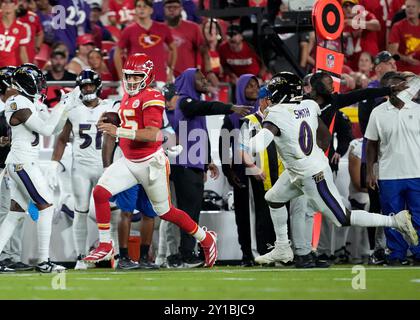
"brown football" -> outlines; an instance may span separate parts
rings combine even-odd
[[[114,112],[106,112],[103,116],[107,118],[103,120],[103,122],[108,123],[110,123],[116,126],[120,126],[121,121],[119,117],[118,113]]]

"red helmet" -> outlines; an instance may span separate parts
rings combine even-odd
[[[132,96],[138,94],[142,90],[151,84],[154,80],[154,64],[147,54],[140,53],[136,53],[136,54],[129,56],[123,67],[123,81],[124,87],[127,93]],[[141,80],[133,81],[128,82],[127,77],[130,75],[144,76]]]

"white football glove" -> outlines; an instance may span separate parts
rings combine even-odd
[[[183,150],[183,149],[182,145],[178,145],[171,147],[166,150],[166,153],[169,158],[174,158],[180,154]]]
[[[52,190],[55,190],[58,185],[58,174],[60,169],[61,171],[61,167],[62,165],[57,161],[52,160],[46,172],[46,176],[47,182],[49,186]]]
[[[75,87],[71,92],[62,95],[62,97],[60,103],[63,104],[67,112],[74,108],[81,102],[80,99],[80,89],[79,87]]]

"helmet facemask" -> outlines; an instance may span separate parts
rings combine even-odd
[[[80,85],[80,97],[83,102],[90,102],[100,97],[98,92],[100,88],[97,87],[94,83],[90,82],[87,82]],[[83,93],[83,86],[87,85],[88,84],[92,84],[95,88],[93,92],[87,93]]]
[[[123,70],[124,74],[123,79],[123,83],[125,91],[131,96],[133,96],[137,94],[146,87],[146,81],[148,77],[147,73],[141,72],[127,72],[127,70]],[[141,80],[135,81],[132,78],[129,82],[129,76],[137,76],[142,77]]]

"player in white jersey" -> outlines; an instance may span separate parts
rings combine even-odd
[[[30,64],[26,64],[17,68],[12,75],[12,87],[19,93],[8,98],[6,102],[5,113],[7,121],[11,128],[12,142],[10,151],[6,160],[6,170],[13,183],[10,195],[11,199],[10,210],[0,228],[0,252],[13,233],[16,226],[24,216],[31,200],[39,210],[39,219],[37,224],[38,234],[39,257],[40,263],[35,267],[39,271],[45,273],[66,270],[62,266],[52,263],[49,258],[49,249],[54,208],[52,204],[53,196],[48,187],[45,179],[38,164],[39,160],[39,135],[49,136],[60,131],[64,124],[70,107],[68,101],[72,95],[67,96],[66,100],[56,106],[50,117],[45,110],[40,108],[38,101],[46,87],[46,81],[40,69]]]
[[[72,184],[74,199],[74,206],[73,235],[76,251],[78,257],[75,270],[88,269],[88,264],[82,260],[87,253],[88,219],[90,203],[90,199],[93,188],[97,183],[103,172],[102,157],[102,132],[98,131],[96,126],[102,114],[112,110],[114,102],[110,100],[103,100],[99,98],[102,87],[102,82],[100,76],[93,70],[88,69],[83,71],[77,76],[76,83],[80,91],[80,96],[74,102],[74,108],[69,112],[69,116],[62,132],[58,137],[54,147],[52,158],[52,164],[48,173],[48,182],[53,189],[57,184],[58,169],[61,167],[60,161],[64,153],[66,145],[73,133],[72,146],[72,155],[73,159],[72,170]]]
[[[301,100],[295,96],[299,91],[296,86],[285,78],[280,76],[275,76],[268,85],[272,101],[274,105],[270,107],[263,124],[263,129],[251,139],[248,147],[250,152],[254,153],[262,151],[274,140],[278,152],[286,169],[280,176],[272,188],[266,193],[265,198],[270,207],[270,211],[277,211],[277,216],[281,216],[283,227],[281,231],[282,249],[287,252],[291,251],[287,236],[287,212],[285,206],[287,202],[303,194],[307,196],[309,204],[315,211],[320,211],[338,226],[348,226],[353,225],[365,227],[372,226],[385,226],[395,228],[403,234],[411,244],[417,245],[418,237],[411,220],[411,215],[405,210],[393,216],[385,216],[360,210],[347,210],[344,206],[333,180],[333,176],[326,157],[322,149],[327,150],[331,137],[327,128],[319,118],[321,112],[318,104],[312,100]]]

